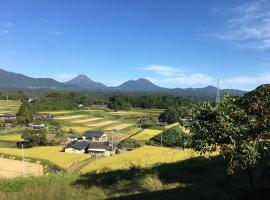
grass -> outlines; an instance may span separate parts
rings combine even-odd
[[[145,142],[149,141],[151,138],[161,133],[161,130],[145,129],[143,131],[131,137],[131,139],[132,139]]]
[[[89,155],[85,154],[76,154],[60,152],[62,151],[62,147],[58,146],[44,146],[42,147],[36,147],[25,149],[24,148],[24,153],[25,157],[48,160],[50,162],[64,169],[66,169],[79,162],[88,158],[89,158]],[[13,155],[16,156],[20,156],[23,154],[22,153],[21,149],[13,148],[6,148],[0,147],[0,153]]]
[[[39,177],[23,177],[6,180],[0,180],[0,200],[19,200],[23,199],[32,200],[71,200],[76,199],[80,200],[91,199],[95,200],[102,199],[133,200],[138,199],[142,200],[155,199],[160,200],[165,199],[198,200],[226,200],[243,199],[247,200],[254,199],[268,199],[269,195],[269,165],[266,171],[266,175],[264,181],[257,182],[259,186],[264,186],[265,190],[260,190],[250,193],[247,176],[242,173],[226,176],[226,163],[221,157],[216,157],[212,159],[208,159],[201,157],[197,157],[177,162],[162,164],[146,168],[139,168],[133,167],[127,170],[105,171],[96,174],[92,173],[79,175],[73,174],[56,174]],[[264,194],[266,198],[262,198]]]
[[[188,159],[200,156],[200,154],[190,149],[181,150],[177,149],[165,148],[150,146],[144,146],[131,151],[116,155],[112,157],[107,157],[96,160],[87,165],[81,169],[81,173],[96,172],[102,171],[105,167],[107,171],[110,170],[129,169],[135,166],[141,168],[150,167],[162,163],[171,163]],[[209,155],[204,155],[207,156]]]
[[[0,141],[4,141],[15,142],[19,142],[24,140],[22,139],[20,134],[11,134],[3,135],[4,134],[0,135]]]

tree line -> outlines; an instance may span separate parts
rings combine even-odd
[[[189,106],[193,103],[189,100],[181,97],[177,97],[169,95],[126,95],[123,94],[119,95],[115,95],[109,98],[108,105],[109,108],[115,110],[115,111],[120,110],[129,110],[132,108],[150,108],[161,109],[165,109],[169,107],[182,107]]]

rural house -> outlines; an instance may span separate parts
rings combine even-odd
[[[83,140],[87,140],[93,142],[103,142],[107,141],[107,134],[103,133],[105,132],[99,131],[88,131],[84,133],[83,136]]]
[[[0,119],[16,119],[16,115],[14,114],[0,114]]]
[[[110,156],[116,153],[115,152],[116,147],[114,147],[108,142],[110,141],[106,141],[104,142],[89,142],[89,146],[87,151],[88,151],[89,154],[100,156]]]
[[[53,115],[52,115],[48,113],[44,113],[42,114],[36,114],[34,115],[34,119],[49,120],[53,119]]]
[[[85,141],[76,141],[72,142],[65,147],[65,152],[72,153],[86,153],[88,149],[89,145],[89,142]]]

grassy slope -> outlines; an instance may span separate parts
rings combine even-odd
[[[208,200],[225,199],[223,200],[238,199],[249,187],[247,177],[242,174],[227,177],[226,173],[226,169],[224,160],[217,157],[210,160],[202,157],[199,157],[177,162],[159,165],[147,168],[134,168],[127,170],[122,170],[103,172],[96,174],[85,174],[80,176],[68,174],[68,175],[63,174],[29,178],[19,178],[11,180],[0,180],[0,200],[16,200],[20,199],[35,200],[70,200],[75,199],[79,200],[92,199],[103,199],[110,198],[130,200],[133,199],[170,199],[193,200]]]

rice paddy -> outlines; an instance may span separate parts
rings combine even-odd
[[[80,120],[72,121],[72,123],[82,123],[96,121],[104,118],[87,118],[89,119],[84,119]]]
[[[66,169],[75,164],[79,162],[88,158],[89,158],[89,154],[75,154],[69,153],[69,154],[62,152],[63,147],[59,146],[44,146],[40,147],[36,147],[25,149],[24,148],[24,153],[25,157],[39,159],[47,160],[58,166],[63,168]],[[21,149],[13,148],[6,148],[0,147],[0,153],[8,154],[16,156],[20,156],[22,155],[22,151]]]
[[[119,121],[111,120],[107,120],[109,121],[104,121],[92,124],[87,124],[84,126],[95,127],[100,127],[112,124],[116,123]]]
[[[23,141],[23,139],[22,139],[20,134],[9,134],[5,135],[0,135],[0,141],[15,142]]]
[[[169,129],[179,125],[179,123],[177,121],[176,123],[170,124],[164,127],[165,129]]]
[[[108,130],[110,131],[111,130],[118,130],[116,131],[122,130],[129,127],[135,125],[133,124],[121,124],[114,126],[113,126],[105,129]]]
[[[164,163],[171,163],[180,161],[185,160],[191,158],[200,156],[200,154],[190,149],[186,149],[182,150],[169,148],[150,146],[144,146],[131,151],[120,154],[118,154],[112,157],[107,157],[96,160],[87,165],[81,169],[82,173],[94,172],[98,172],[104,169],[109,170],[128,169],[135,166],[144,168]],[[208,158],[209,154],[206,154],[204,156]]]
[[[140,141],[144,141],[144,142],[148,141],[153,137],[161,133],[161,130],[145,129],[143,131],[131,137],[131,139],[134,139]]]
[[[57,117],[53,119],[60,120],[67,120],[80,118],[85,117],[87,117],[87,115],[69,115],[71,116],[67,116]]]
[[[0,114],[4,114],[9,113],[16,114],[16,113],[18,110],[21,103],[20,101],[8,100],[9,101],[4,100],[0,100]]]
[[[62,126],[62,130],[66,132],[72,132],[77,134],[80,135],[87,131],[91,130],[92,129],[88,127],[76,126],[64,126],[63,128]]]

